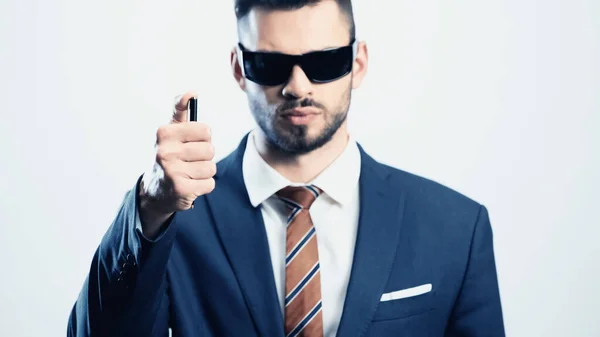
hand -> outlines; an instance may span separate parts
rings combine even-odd
[[[211,131],[207,125],[197,122],[188,122],[187,117],[187,104],[193,93],[188,92],[176,99],[171,123],[159,127],[157,131],[156,150],[156,158],[151,171],[144,173],[141,183],[139,196],[140,200],[140,213],[144,234],[151,235],[159,231],[160,227],[174,212],[190,209],[197,197],[211,192],[215,186],[215,182],[213,178],[216,173],[216,164],[212,161],[214,157],[214,148],[211,142]]]

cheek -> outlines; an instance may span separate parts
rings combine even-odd
[[[319,98],[315,98],[317,102],[319,102],[324,105],[330,113],[334,113],[339,106],[344,103],[343,100],[347,97],[347,93],[349,89],[350,81],[340,81],[329,83],[322,86],[318,92]]]
[[[277,105],[281,104],[282,100],[282,87],[269,87],[267,88],[263,88],[262,91],[266,101],[271,105]]]
[[[246,83],[246,94],[253,99],[256,99],[264,95],[263,94],[263,93],[260,86],[252,82],[248,81]]]
[[[281,103],[281,94],[280,96],[281,89],[274,87],[264,87],[259,85],[249,81],[246,92],[250,99],[256,102],[260,102],[261,105],[266,106],[277,105]]]

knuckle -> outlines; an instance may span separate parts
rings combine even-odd
[[[206,187],[205,193],[209,193],[214,190],[215,186],[215,182],[214,178],[211,178],[206,180],[205,189]]]
[[[210,139],[211,133],[211,129],[207,124],[203,123],[198,123],[198,126],[203,137],[209,139]]]
[[[206,174],[206,178],[212,178],[216,173],[216,164],[212,162],[205,162],[204,166],[204,170],[203,170]]]
[[[164,144],[158,148],[157,153],[157,159],[162,163],[175,160],[181,158],[184,150],[180,144],[176,143],[171,143],[169,144]]]
[[[161,147],[158,151],[156,151],[155,159],[156,163],[162,164],[163,163],[166,161],[166,157],[165,152]]]
[[[212,162],[210,164],[210,175],[212,176],[216,175],[217,171],[217,167],[216,163]]]
[[[172,133],[171,128],[167,125],[161,125],[157,130],[156,134],[158,142],[160,143],[161,140],[169,139]]]
[[[173,151],[171,147],[167,146],[162,146],[160,147],[159,147],[156,153],[156,162],[161,163],[163,163],[170,160],[173,156]]]
[[[211,143],[207,143],[207,155],[209,158],[210,159],[214,158],[215,153],[215,149],[213,144]]]

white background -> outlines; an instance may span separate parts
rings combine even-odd
[[[358,37],[368,42],[371,66],[363,87],[354,93],[350,120],[352,133],[372,155],[386,163],[435,179],[474,198],[490,208],[507,332],[508,336],[600,336],[600,195],[600,2],[596,0],[456,0],[383,1],[355,0]],[[200,116],[211,125],[219,159],[232,150],[253,124],[245,97],[230,75],[229,53],[236,40],[232,1],[175,0],[163,1],[1,0],[0,7],[0,335],[13,337],[64,336],[68,315],[86,275],[94,250],[114,217],[125,191],[133,186],[137,177],[151,164],[155,129],[170,118],[172,98],[185,90],[200,91]]]

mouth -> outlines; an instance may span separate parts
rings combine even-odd
[[[282,115],[283,117],[294,116],[299,116],[316,115],[320,113],[321,112],[317,109],[312,107],[303,107],[299,108],[296,108],[291,110],[285,111]]]
[[[305,125],[309,123],[317,117],[321,113],[318,109],[310,107],[303,107],[301,108],[296,108],[285,112],[281,114],[281,117],[292,124],[297,125]]]

